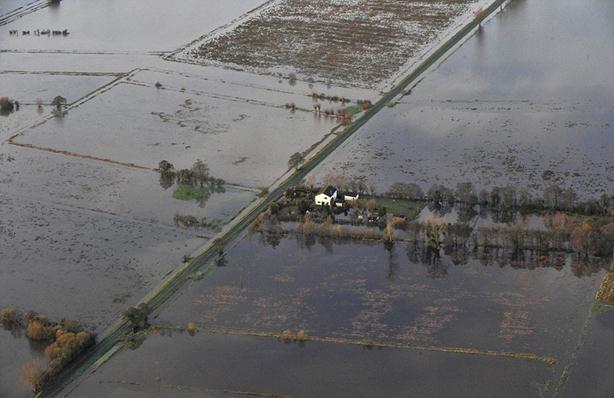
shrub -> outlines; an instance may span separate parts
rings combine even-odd
[[[131,307],[122,314],[125,319],[129,322],[134,329],[138,329],[146,327],[148,323],[149,308],[146,303],[142,303],[135,307]]]
[[[0,110],[3,111],[12,111],[14,107],[14,103],[7,97],[3,97],[5,96],[1,97],[0,98]]]
[[[261,187],[260,191],[258,195],[258,196],[262,198],[267,196],[269,194],[269,190],[268,187]]]
[[[14,308],[4,308],[0,310],[0,322],[11,324],[14,324],[19,322],[19,316],[17,312]]]
[[[35,392],[39,389],[42,384],[44,378],[45,372],[45,366],[40,359],[34,359],[24,364],[21,368],[20,377],[22,384],[26,387],[31,389],[31,391]]]
[[[193,321],[189,321],[186,329],[191,336],[194,336],[198,330],[194,322]]]
[[[49,340],[52,339],[55,333],[55,328],[51,326],[48,326],[44,320],[35,318],[29,320],[26,330],[26,336],[32,340],[39,341]]]

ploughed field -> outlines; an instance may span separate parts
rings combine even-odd
[[[178,59],[207,63],[219,63],[267,73],[284,72],[296,72],[303,78],[360,86],[374,87],[392,77],[428,48],[433,41],[454,24],[457,18],[476,8],[477,0],[438,0],[434,1],[364,0],[342,1],[314,0],[283,0],[277,1],[226,30],[214,32],[191,44],[177,55]]]

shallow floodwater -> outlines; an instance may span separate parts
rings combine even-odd
[[[412,245],[397,244],[389,253],[382,244],[338,243],[326,241],[310,246],[299,237],[269,240],[267,245],[255,237],[243,241],[226,256],[227,266],[215,268],[206,278],[189,286],[156,319],[161,325],[184,326],[189,319],[204,327],[237,328],[273,332],[304,329],[307,333],[315,336],[444,346],[473,347],[482,349],[529,352],[563,358],[567,355],[589,311],[600,274],[578,278],[569,265],[561,268],[533,267],[529,259],[524,269],[494,263],[485,265],[470,257],[456,265],[449,256],[438,262],[420,263],[421,251]],[[562,324],[568,325],[564,330],[556,327]]]
[[[25,336],[23,330],[16,330],[12,332],[6,328],[0,323],[0,362],[0,397],[15,398],[30,398],[31,394],[28,388],[23,387],[20,383],[20,370],[22,365],[35,358],[45,361],[44,350],[44,346],[28,340]]]
[[[3,48],[25,50],[55,50],[71,52],[135,52],[168,51],[173,50],[228,22],[263,3],[265,0],[184,0],[180,7],[171,1],[157,0],[144,3],[139,0],[110,0],[102,2],[94,2],[87,0],[63,0],[59,6],[45,8],[25,16],[7,25],[0,27]],[[67,36],[37,36],[32,33],[35,29],[67,30],[71,33]],[[9,36],[8,30],[31,30],[31,35]]]
[[[64,397],[201,397],[288,396],[305,398],[326,397],[401,397],[405,396],[436,397],[448,396],[461,397],[537,397],[539,389],[552,374],[552,370],[545,364],[496,358],[485,358],[447,353],[373,348],[308,342],[303,345],[267,338],[215,335],[199,332],[193,337],[186,333],[169,336],[152,335],[135,351],[126,350],[118,354],[95,373],[81,378],[80,383],[64,393]]]
[[[70,109],[65,117],[52,119],[41,125],[28,130],[14,140],[18,143],[59,150],[153,168],[163,159],[172,162],[177,169],[188,167],[199,157],[207,162],[213,175],[232,183],[256,188],[269,185],[288,170],[288,160],[293,153],[306,151],[327,136],[336,125],[335,121],[316,118],[310,110],[289,111],[283,102],[272,103],[264,101],[247,92],[241,97],[213,93],[209,91],[185,90],[185,86],[164,86],[166,74],[157,75],[163,86],[159,90],[154,87],[156,80],[149,74],[146,85],[140,81],[121,83],[83,103]]]
[[[469,181],[480,187],[512,185],[539,191],[551,183],[574,187],[581,197],[614,191],[614,106],[614,75],[611,70],[614,60],[614,31],[611,26],[614,3],[600,0],[529,0],[512,2],[434,70],[394,107],[384,109],[319,168],[316,174],[320,177],[330,173],[365,177],[383,193],[395,182],[416,182],[426,189],[437,182],[454,188],[458,182]]]
[[[569,364],[590,309],[601,273],[577,278],[567,264],[557,267],[511,266],[496,262],[484,264],[472,259],[456,264],[447,256],[437,263],[422,263],[413,252],[413,246],[398,244],[389,252],[380,244],[317,242],[309,243],[293,237],[262,241],[260,235],[244,239],[227,254],[225,266],[214,268],[185,288],[150,319],[153,324],[162,328],[162,336],[154,333],[139,348],[121,352],[93,374],[81,379],[70,396],[146,396],[150,394],[191,397],[211,392],[211,396],[235,396],[228,391],[245,391],[306,397],[329,396],[402,396],[409,391],[418,396],[538,396],[551,393],[564,366]],[[329,340],[285,343],[273,337],[258,337],[244,333],[277,333],[304,330],[307,336]],[[544,361],[505,357],[503,352],[553,358],[558,362],[553,366]],[[191,320],[200,331],[194,336],[175,331],[184,328]],[[449,347],[479,352],[475,355],[444,351]],[[385,348],[369,347],[378,343],[393,345]]]
[[[98,75],[74,73],[38,73],[14,72],[5,72],[0,74],[0,85],[3,95],[18,101],[23,105],[36,105],[39,98],[44,105],[50,105],[53,99],[57,96],[61,96],[65,98],[68,104],[72,103],[101,86],[112,81],[117,76],[110,74],[104,74]]]
[[[564,379],[561,389],[561,397],[576,397],[580,396],[603,397],[610,396],[614,388],[614,381],[611,376],[612,364],[614,360],[614,350],[611,343],[614,336],[614,307],[595,307],[594,314],[587,324],[586,335],[578,341],[578,349],[577,358],[570,368],[568,373]]]

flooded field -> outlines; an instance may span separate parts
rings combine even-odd
[[[308,342],[304,345],[263,338],[199,333],[194,336],[176,333],[171,336],[152,335],[135,351],[126,350],[116,355],[108,365],[104,366],[63,395],[67,397],[190,397],[240,398],[245,396],[264,397],[282,397],[286,396],[306,398],[327,396],[342,397],[406,396],[409,392],[418,396],[453,396],[457,397],[494,396],[501,397],[534,396],[551,375],[551,369],[542,363],[505,360],[445,353],[373,348]]]
[[[614,111],[611,105],[614,97],[614,79],[609,67],[614,63],[614,33],[611,28],[612,2],[566,0],[562,1],[514,1],[440,65],[426,75],[423,81],[393,107],[384,109],[319,168],[316,174],[321,178],[328,174],[341,174],[364,177],[383,193],[395,182],[415,182],[426,188],[436,183],[453,188],[459,182],[468,181],[479,187],[503,186],[509,184],[539,192],[551,184],[574,188],[580,196],[594,196],[614,191],[614,140]]]
[[[152,169],[162,160],[168,160],[178,168],[188,167],[198,158],[207,160],[213,175],[230,183],[253,187],[268,186],[288,170],[288,160],[293,153],[306,151],[326,137],[337,126],[334,121],[314,117],[312,109],[297,108],[295,112],[288,110],[283,102],[267,102],[270,98],[245,95],[241,97],[195,89],[186,90],[184,86],[163,86],[157,89],[154,83],[167,81],[164,74],[137,75],[134,81],[124,82],[82,104],[70,109],[65,117],[51,120],[26,132],[12,141],[16,143],[99,158]],[[302,94],[292,94],[304,101],[311,99]],[[117,128],[109,128],[109,120],[113,121]],[[89,125],[84,132],[83,125]]]
[[[68,206],[126,219],[165,226],[172,226],[174,213],[187,214],[219,221],[221,225],[236,215],[236,213],[256,198],[256,192],[239,187],[229,185],[225,187],[225,192],[214,193],[204,202],[176,200],[172,195],[175,187],[161,188],[159,174],[149,170],[142,170],[80,159],[75,157],[49,153],[9,145],[5,152],[0,155],[0,164],[4,171],[3,177],[0,181],[0,191],[14,198],[24,198],[54,205]],[[199,234],[209,234],[210,231],[200,231]]]
[[[299,73],[302,79],[312,79],[366,87],[373,87],[392,77],[422,54],[444,32],[480,6],[487,3],[474,0],[440,0],[432,2],[387,0],[383,1],[360,0],[351,2],[312,0],[307,1],[283,0],[276,2],[223,31],[215,32],[192,44],[178,54],[176,58],[205,63],[210,62],[242,67],[265,73]]]
[[[245,240],[227,256],[228,266],[216,269],[208,277],[187,289],[173,304],[171,309],[162,312],[158,318],[159,323],[179,326],[190,320],[204,327],[251,329],[270,332],[304,329],[307,335],[427,345],[477,347],[484,349],[526,351],[547,355],[562,353],[574,338],[590,308],[599,275],[583,278],[574,276],[570,267],[526,269],[482,265],[479,261],[470,260],[465,264],[454,264],[449,257],[436,264],[420,264],[414,246],[397,245],[390,253],[380,244],[373,245],[356,243],[336,244],[329,242],[308,247],[299,237],[270,242],[276,246],[263,245],[258,239]],[[557,330],[555,325],[566,322],[569,330]]]
[[[485,254],[446,251],[436,260],[408,240],[389,243],[254,233],[244,234],[244,228],[282,189],[291,169],[303,178],[310,168],[288,162],[293,155],[312,156],[342,133],[345,112],[364,116],[363,99],[374,103],[426,53],[491,2],[484,0],[440,0],[428,2],[388,0],[327,1],[253,0],[161,2],[64,0],[57,6],[45,1],[9,0],[0,3],[0,94],[21,102],[20,110],[0,114],[0,306],[41,313],[54,320],[73,319],[104,340],[126,345],[93,373],[88,371],[59,396],[90,397],[260,397],[489,396],[608,396],[608,342],[612,333],[611,309],[595,302],[595,294],[607,266],[574,260],[573,254],[535,255],[511,262],[503,249]],[[536,192],[551,184],[574,188],[581,198],[614,192],[614,108],[612,3],[596,0],[514,0],[408,91],[385,107],[311,173],[321,181],[328,175],[363,178],[367,190],[384,194],[394,182],[416,183],[425,189],[436,183],[455,189],[457,182],[471,181],[477,189],[510,184]],[[42,348],[0,324],[0,397],[30,397],[19,381],[21,363],[46,356]],[[149,318],[152,328],[124,325],[132,332],[103,333],[145,296],[156,298]],[[191,168],[199,158],[206,163],[212,177],[226,180],[216,187],[179,182],[179,169]],[[476,229],[497,224],[495,217],[462,214],[453,209],[440,220],[469,222]],[[546,230],[545,217],[531,216],[516,219],[519,228]],[[183,265],[187,267],[171,290],[157,289],[163,279]],[[434,212],[423,202],[410,210],[418,220],[432,219]],[[162,159],[174,164],[173,181],[164,178],[157,169]],[[190,264],[189,257],[196,252],[208,254]],[[66,100],[60,107],[50,105],[58,95]]]
[[[174,3],[161,0],[149,1],[145,7],[140,0],[114,0],[102,2],[93,2],[86,0],[63,0],[60,5],[46,8],[24,16],[5,26],[0,26],[0,35],[5,49],[34,50],[97,53],[171,51],[205,33],[228,22],[263,3],[265,0],[231,0],[222,2],[214,0],[193,0],[183,1],[181,7],[177,7]],[[35,35],[37,30],[68,30],[69,35]],[[20,35],[8,36],[11,29],[19,30]],[[24,31],[30,31],[29,35],[20,34]]]
[[[202,392],[252,391],[305,397],[318,396],[325,391],[327,396],[372,396],[385,385],[390,385],[390,397],[406,388],[425,396],[438,396],[464,390],[460,396],[502,396],[539,396],[539,392],[551,392],[564,366],[569,362],[590,310],[601,273],[582,277],[575,276],[568,265],[561,268],[536,267],[516,268],[496,263],[483,264],[473,259],[455,264],[446,256],[436,263],[420,263],[412,245],[397,245],[389,252],[380,244],[320,242],[308,243],[299,238],[283,238],[265,243],[257,236],[252,236],[233,248],[226,257],[225,267],[215,267],[201,280],[195,281],[152,319],[153,324],[162,328],[162,336],[150,335],[141,347],[121,353],[77,388],[74,396],[101,391],[116,397],[128,391],[145,396],[159,387],[163,397],[181,390],[186,397]],[[284,331],[304,331],[306,342],[283,343],[278,336]],[[193,338],[183,329],[192,321],[198,331]],[[444,371],[447,367],[462,368],[461,373]],[[489,375],[476,382],[477,374]],[[127,363],[135,370],[126,374]],[[515,388],[501,388],[508,383]],[[158,377],[162,386],[155,387]],[[409,385],[398,384],[401,379]]]
[[[9,72],[2,72],[0,75],[0,86],[2,91],[2,95],[8,95],[13,99],[19,101],[21,105],[37,105],[37,100],[41,101],[42,105],[49,105],[56,96],[61,96],[66,98],[68,105],[90,93],[99,87],[109,83],[118,77],[116,74],[93,74],[73,72],[57,73],[59,72],[43,73]]]
[[[593,315],[586,326],[587,332],[578,342],[578,353],[575,362],[570,365],[562,378],[567,384],[562,386],[560,390],[561,396],[568,397],[587,396],[604,397],[609,395],[614,388],[614,384],[609,375],[610,364],[614,358],[614,351],[609,348],[614,334],[614,307],[597,304],[593,309]]]
[[[20,373],[21,366],[32,359],[37,358],[44,361],[44,346],[30,341],[23,335],[22,331],[12,331],[8,328],[5,328],[0,322],[0,351],[3,355],[0,359],[0,391],[0,396],[4,397],[19,398],[29,398],[31,395],[28,389],[19,385]]]

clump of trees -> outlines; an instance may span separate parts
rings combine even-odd
[[[198,158],[189,169],[185,169],[175,170],[173,164],[165,160],[160,161],[158,165],[158,170],[160,174],[160,184],[165,190],[177,183],[179,186],[174,195],[177,199],[197,199],[202,207],[213,192],[224,192],[225,181],[220,178],[216,178],[210,175],[210,170],[206,163]]]
[[[210,175],[210,171],[208,165],[200,159],[197,159],[190,169],[181,169],[176,171],[172,163],[165,160],[159,161],[158,170],[160,174],[161,184],[163,187],[167,188],[171,186],[175,183],[196,186],[213,188],[214,189],[222,189],[225,183],[223,179],[214,177]]]
[[[94,338],[92,334],[82,329],[75,321],[65,320],[58,322],[51,322],[44,316],[34,313],[22,314],[12,308],[0,309],[0,319],[4,325],[8,325],[14,328],[25,328],[27,338],[33,341],[46,342],[45,354],[47,358],[46,365],[37,358],[21,366],[21,380],[24,385],[36,393],[55,378],[66,366],[85,350],[94,344]]]

